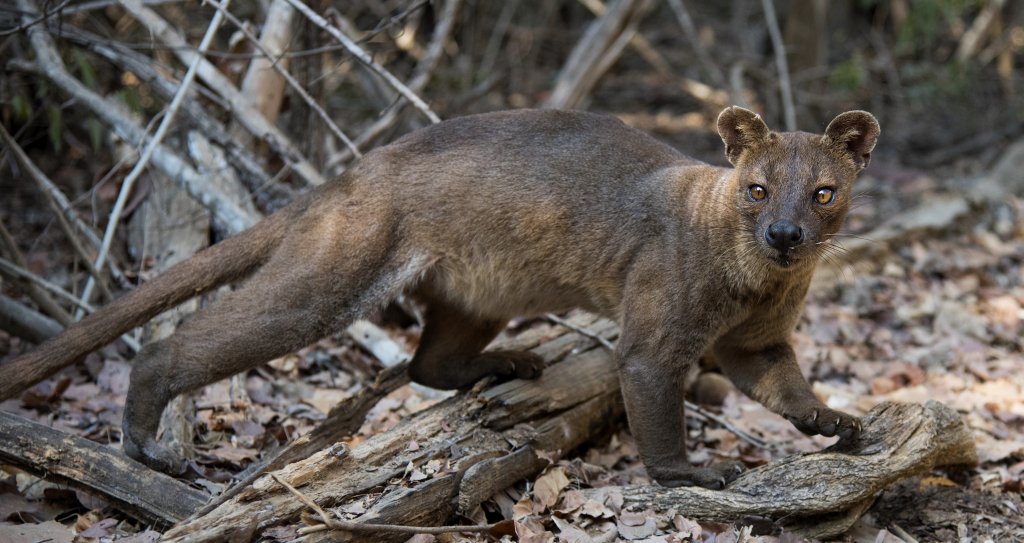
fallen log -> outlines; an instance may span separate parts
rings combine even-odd
[[[338,443],[271,473],[297,488],[310,499],[324,508],[344,507],[367,496],[377,497],[357,522],[382,524],[440,525],[459,512],[467,511],[500,489],[540,471],[549,462],[543,457],[575,448],[612,422],[620,420],[623,413],[614,366],[608,352],[594,348],[596,340],[573,332],[545,342],[534,350],[548,361],[566,359],[549,367],[537,381],[514,380],[488,388],[463,392],[413,416],[393,428],[351,448]],[[209,513],[180,524],[165,534],[165,540],[185,542],[219,541],[258,535],[259,531],[273,526],[298,522],[306,507],[267,474]],[[591,329],[605,336],[615,336],[615,325],[603,320],[592,323]],[[310,534],[311,541],[325,541],[337,537],[337,533]]]
[[[975,465],[978,459],[972,435],[956,411],[936,401],[923,404],[911,404],[888,402],[878,405],[864,417],[864,432],[858,441],[838,451],[835,447],[820,452],[789,456],[744,473],[724,490],[714,491],[698,488],[667,488],[656,486],[607,487],[583,491],[590,497],[600,501],[614,492],[624,497],[624,505],[665,511],[671,509],[688,518],[733,521],[754,517],[769,518],[808,538],[828,538],[845,532],[871,504],[878,493],[899,480],[922,474],[940,466]]]
[[[161,473],[149,469],[145,466],[124,456],[119,450],[36,423],[0,410],[0,463],[15,466],[50,480],[55,480],[103,496],[122,510],[145,521],[163,525],[179,522],[205,502],[207,495]]]
[[[550,453],[566,452],[602,430],[609,420],[621,419],[622,411],[613,364],[607,351],[596,349],[573,355],[548,369],[539,381],[512,381],[487,389],[461,394],[418,414],[393,429],[350,449],[340,444],[272,472],[324,509],[344,512],[369,495],[373,502],[353,522],[379,525],[436,526],[469,511],[496,492],[543,469]],[[956,412],[934,401],[926,404],[882,404],[865,417],[866,430],[861,439],[845,449],[788,457],[746,473],[722,492],[691,488],[669,489],[655,486],[615,487],[586,491],[598,497],[620,492],[628,505],[676,510],[689,518],[731,520],[765,516],[815,538],[842,533],[869,507],[877,493],[898,480],[929,471],[937,466],[977,463],[972,437]],[[196,542],[255,536],[267,527],[298,522],[307,508],[267,474],[209,513],[175,527],[165,535],[167,541]],[[565,352],[580,335],[569,334],[538,347],[549,358]],[[325,530],[306,534],[305,542],[344,540],[345,532]],[[397,534],[359,532],[355,539],[382,541],[402,538]],[[597,321],[589,327],[605,337],[614,336],[615,326],[607,321]]]

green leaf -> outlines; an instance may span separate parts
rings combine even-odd
[[[24,122],[28,120],[31,116],[32,112],[31,104],[27,96],[23,93],[17,93],[12,99],[12,104],[14,111],[17,120]]]
[[[134,88],[122,87],[119,92],[120,97],[133,112],[141,114],[143,111],[138,94]]]
[[[89,133],[90,143],[93,150],[98,152],[100,150],[103,140],[103,125],[95,118],[91,118],[86,121],[86,127]]]
[[[60,107],[53,105],[47,105],[46,110],[48,122],[48,133],[51,143],[56,151],[61,151],[63,142],[63,133],[64,127],[63,122],[62,111]]]
[[[98,88],[98,81],[95,69],[86,55],[79,48],[75,48],[70,52],[83,82],[88,88],[93,89]]]

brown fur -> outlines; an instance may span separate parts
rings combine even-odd
[[[857,419],[821,405],[800,373],[787,339],[797,321],[815,262],[845,217],[854,176],[866,165],[879,130],[873,116],[852,111],[835,118],[824,135],[771,132],[755,114],[736,107],[723,111],[718,123],[733,169],[713,167],[693,160],[610,117],[575,112],[515,111],[464,117],[421,130],[367,155],[347,173],[244,234],[204,251],[11,364],[23,369],[44,358],[74,359],[196,293],[251,274],[243,286],[181,326],[171,338],[146,346],[135,363],[125,412],[124,442],[127,453],[163,471],[178,471],[180,462],[153,439],[162,410],[171,398],[304,346],[407,291],[420,297],[428,306],[427,323],[410,371],[417,382],[440,388],[463,388],[485,375],[532,378],[541,372],[542,362],[530,353],[481,352],[511,317],[581,307],[618,320],[623,331],[615,353],[630,423],[649,473],[662,484],[719,487],[738,472],[733,465],[694,468],[686,460],[681,379],[703,354],[711,353],[738,387],[806,432],[853,437],[860,429]],[[765,227],[782,218],[801,226],[806,241],[784,254],[765,243]],[[823,185],[835,188],[836,200],[826,207],[814,202],[814,192]],[[757,203],[746,193],[753,182],[765,186],[768,197]]]

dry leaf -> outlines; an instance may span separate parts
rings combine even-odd
[[[535,501],[547,508],[554,506],[557,502],[561,491],[571,483],[565,474],[564,468],[557,466],[548,470],[535,481],[533,493]]]

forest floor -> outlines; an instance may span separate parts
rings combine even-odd
[[[1012,195],[979,203],[962,197],[982,173],[919,171],[876,160],[860,182],[861,199],[848,220],[849,239],[862,241],[860,250],[823,265],[794,338],[798,357],[817,394],[831,407],[861,415],[884,400],[914,401],[937,400],[958,410],[974,434],[981,463],[975,470],[937,471],[885,491],[866,515],[841,539],[851,541],[1024,541],[1024,339],[1024,204]],[[310,431],[331,407],[371,383],[381,364],[341,334],[249,372],[245,381],[250,403],[235,406],[227,382],[208,386],[197,399],[196,450],[187,478],[213,494],[269,450]],[[745,525],[695,521],[669,512],[629,511],[581,499],[580,487],[649,482],[624,423],[620,430],[562,458],[535,480],[522,482],[491,498],[471,518],[478,521],[517,517],[518,541],[685,541],[800,541],[770,524],[752,522],[754,535]],[[153,541],[159,533],[135,522],[96,497],[11,469],[0,470],[0,522],[21,522],[1,528],[4,541]],[[33,388],[21,398],[0,403],[1,409],[117,448],[130,364],[115,345]],[[789,454],[819,450],[832,440],[807,437],[754,402],[734,392],[716,409],[740,428],[763,438],[770,446],[758,449],[727,430],[693,418],[689,424],[691,459],[698,463],[737,458],[752,467]],[[887,221],[945,200],[961,200],[967,204],[955,221],[936,223],[888,240],[859,240]],[[404,417],[436,403],[407,385],[378,403],[352,443],[388,429]],[[419,327],[382,323],[394,340],[411,352],[418,341]],[[288,541],[298,536],[298,524],[263,531],[264,541]],[[29,347],[0,332],[0,351],[14,354]],[[554,326],[546,321],[517,322],[505,334],[518,334],[525,328]],[[656,132],[655,117],[622,116],[642,128]],[[436,540],[487,540],[486,536],[446,535]],[[63,259],[45,253],[28,255],[37,263]],[[436,536],[419,535],[412,541],[432,541]]]

